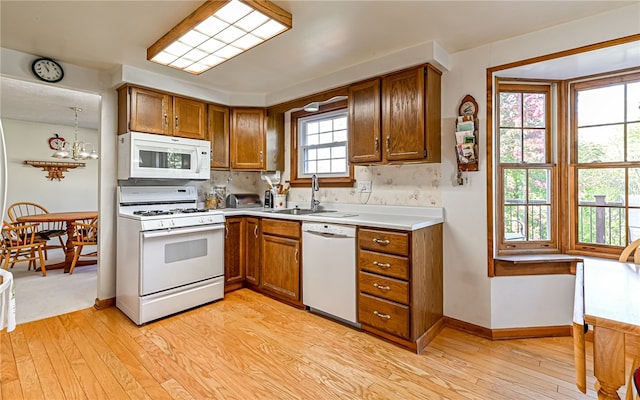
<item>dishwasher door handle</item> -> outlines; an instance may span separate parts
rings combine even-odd
[[[328,238],[351,238],[354,236],[336,234],[320,232],[312,231],[306,231],[306,233],[312,234],[314,235],[323,237]]]

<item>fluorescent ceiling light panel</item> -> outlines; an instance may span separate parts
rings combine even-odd
[[[147,60],[195,74],[200,74],[217,65],[281,33],[292,28],[292,17],[289,13],[267,0],[208,0],[201,6],[147,49]]]
[[[215,55],[225,59],[229,59],[241,53],[243,50],[230,45],[224,47],[215,53]]]
[[[259,38],[255,36],[250,34],[246,34],[246,35],[233,42],[232,45],[241,49],[246,50],[262,42],[263,41]]]

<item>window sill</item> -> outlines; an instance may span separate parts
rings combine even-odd
[[[354,187],[355,179],[348,177],[341,178],[319,178],[319,184],[321,188],[326,187]],[[311,186],[311,178],[306,178],[302,179],[291,180],[289,183],[291,187],[305,187],[307,188]]]
[[[526,255],[514,255],[494,257],[494,276],[513,276],[536,275],[574,274],[576,270],[576,264],[583,261],[582,257],[563,254],[530,254]]]

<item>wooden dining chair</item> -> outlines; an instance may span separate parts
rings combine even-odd
[[[46,270],[44,258],[44,248],[46,242],[37,235],[37,230],[38,224],[12,224],[5,222],[2,229],[2,247],[1,256],[3,267],[6,271],[9,267],[13,268],[14,264],[18,262],[29,261],[28,270],[33,266],[36,270],[36,261],[39,261],[43,277],[46,276]]]
[[[65,223],[61,221],[59,222],[43,222],[39,224],[38,230],[36,233],[41,239],[45,240],[45,260],[48,259],[48,250],[58,248],[65,249],[65,244],[62,237],[66,235]],[[19,217],[30,215],[46,214],[50,212],[44,207],[36,203],[30,202],[18,202],[9,206],[7,210],[7,215],[13,223],[17,223]],[[49,240],[57,238],[60,244],[48,244]]]
[[[69,271],[69,275],[72,275],[79,258],[97,258],[97,249],[88,253],[82,253],[84,246],[97,246],[98,228],[98,219],[94,219],[89,221],[76,221],[72,223],[74,232],[72,240],[72,244],[74,248],[74,256]]]

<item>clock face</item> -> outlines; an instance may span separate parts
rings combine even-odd
[[[46,58],[39,58],[34,61],[32,65],[32,70],[36,76],[40,79],[44,81],[53,83],[61,81],[63,79],[64,73],[62,67],[58,63],[53,60]]]
[[[465,115],[471,115],[475,114],[476,111],[475,106],[472,101],[468,101],[464,103],[463,103],[461,107],[462,114]]]
[[[475,119],[477,116],[478,106],[474,98],[470,95],[466,95],[462,100],[458,111],[458,115],[463,116],[470,116]]]

